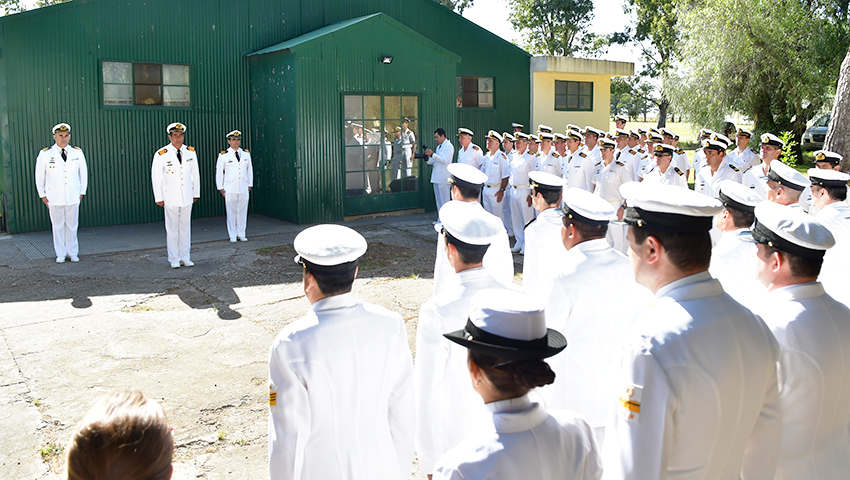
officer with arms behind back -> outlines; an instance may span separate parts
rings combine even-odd
[[[168,258],[171,268],[190,267],[194,264],[190,259],[191,230],[191,217],[192,205],[200,198],[200,177],[196,153],[194,148],[183,144],[186,127],[181,123],[172,123],[167,128],[170,143],[156,152],[153,159],[151,172],[154,197],[157,205],[164,207]]]
[[[219,154],[216,165],[216,180],[217,188],[225,199],[227,218],[227,226],[230,242],[235,243],[237,238],[241,241],[247,241],[246,228],[249,195],[253,185],[253,171],[251,157],[249,151],[240,148],[242,135],[238,129],[227,134],[226,138],[230,147]]]
[[[44,148],[37,157],[35,175],[36,187],[40,198],[48,208],[52,225],[54,248],[57,263],[64,263],[68,256],[72,262],[79,262],[77,234],[80,203],[87,190],[87,165],[82,150],[78,147],[69,147],[71,126],[65,123],[61,123],[53,127],[53,136],[56,143],[51,147]]]

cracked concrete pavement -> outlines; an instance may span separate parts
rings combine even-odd
[[[310,307],[301,288],[301,267],[293,262],[292,241],[299,228],[292,228],[290,233],[263,234],[255,231],[249,242],[232,244],[224,240],[192,245],[193,268],[168,269],[164,248],[84,256],[80,263],[55,264],[52,259],[28,260],[7,235],[0,237],[0,427],[0,477],[14,479],[59,479],[63,466],[61,450],[76,424],[99,395],[125,389],[138,389],[160,401],[176,434],[175,479],[267,479],[267,356],[270,343],[283,326],[301,316]],[[353,289],[359,297],[397,311],[404,317],[413,351],[418,307],[431,296],[435,235],[431,223],[433,214],[393,217],[346,223],[364,234],[370,246]],[[416,467],[410,478],[425,478]]]

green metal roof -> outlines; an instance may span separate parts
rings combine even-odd
[[[356,29],[364,28],[371,24],[379,21],[387,24],[397,29],[428,47],[435,50],[457,62],[461,62],[461,57],[454,53],[442,47],[411,29],[398,22],[391,17],[383,13],[377,13],[352,19],[323,27],[286,41],[244,55],[251,56],[267,54],[287,50],[295,52],[313,42],[318,41],[327,36],[332,36],[340,32],[351,28]]]

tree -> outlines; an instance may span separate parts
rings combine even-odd
[[[439,3],[453,10],[462,15],[464,10],[472,6],[474,0],[434,0]],[[68,1],[66,0],[57,0],[60,1]]]
[[[834,88],[840,61],[849,46],[846,22],[840,21],[814,0],[807,2],[796,0],[706,0],[691,3],[682,21],[682,30],[693,34],[683,36],[680,53],[682,61],[679,75],[672,78],[670,91],[680,110],[693,123],[704,125],[718,125],[728,113],[739,112],[754,119],[756,133],[791,131],[795,141],[799,143],[808,121],[821,111]],[[837,15],[847,15],[836,10]]]
[[[511,9],[510,20],[514,28],[525,34],[526,50],[538,54],[570,56],[582,53],[594,55],[602,49],[605,42],[600,41],[599,37],[587,31],[593,16],[593,0],[510,0],[509,4]]]
[[[611,115],[624,114],[631,120],[638,116],[639,114],[643,113],[643,121],[646,121],[647,113],[650,108],[659,106],[660,100],[653,95],[654,91],[653,86],[640,77],[628,77],[626,78],[613,78],[611,82]]]
[[[850,49],[840,66],[840,74],[837,86],[834,103],[824,146],[825,149],[839,154],[844,157],[841,163],[841,171],[850,171]]]
[[[666,126],[667,111],[670,104],[668,96],[668,77],[677,55],[677,46],[681,37],[678,24],[679,14],[676,0],[628,0],[624,7],[625,13],[634,13],[636,17],[636,22],[633,28],[629,27],[623,32],[616,34],[611,38],[611,42],[621,44],[634,43],[641,50],[641,55],[644,60],[644,68],[640,75],[660,80],[661,85],[659,89],[660,95],[657,106],[659,110],[658,119],[658,127]]]
[[[26,5],[20,0],[0,0],[0,7],[3,11],[3,15],[7,15],[22,12],[27,10]],[[37,0],[34,7],[38,8],[65,2],[70,0]]]

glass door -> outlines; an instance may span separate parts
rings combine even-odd
[[[346,195],[345,214],[350,215],[421,207],[419,184],[420,161],[414,156],[419,147],[418,116],[419,97],[413,96],[366,95],[344,95],[344,126],[345,189]]]

